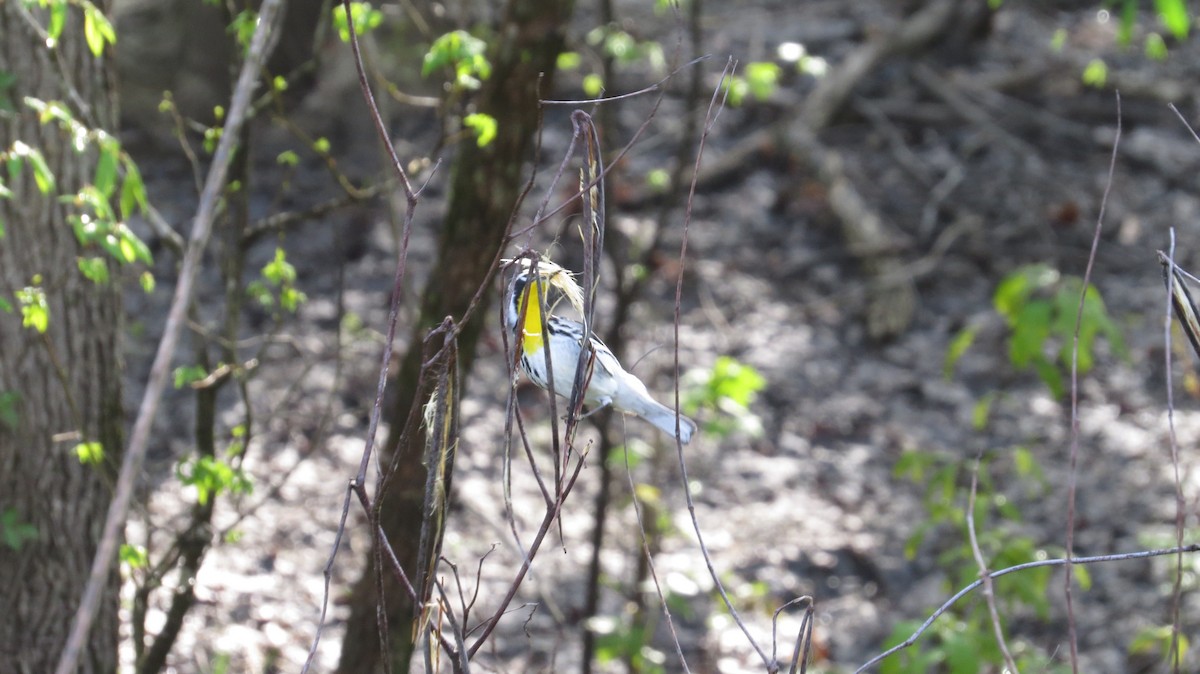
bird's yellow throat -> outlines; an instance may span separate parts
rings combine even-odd
[[[522,335],[521,339],[523,351],[527,354],[537,351],[543,347],[542,305],[540,284],[536,280],[532,280],[527,285],[524,291],[519,310],[524,312],[524,320],[521,330]]]

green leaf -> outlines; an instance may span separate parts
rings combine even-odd
[[[139,261],[148,265],[153,264],[152,255],[148,247],[135,233],[122,223],[118,223],[114,228],[119,241],[120,250],[126,262],[130,263]]]
[[[973,342],[978,331],[970,326],[959,331],[951,341],[947,349],[943,367],[943,375],[945,379],[949,380],[952,376],[954,368],[956,364],[966,352]]]
[[[86,42],[89,49],[93,55],[98,58],[102,55],[104,47],[104,41],[102,36],[96,26],[96,23],[91,14],[85,14],[84,23],[84,33]]]
[[[155,288],[155,279],[151,272],[145,270],[139,277],[139,282],[143,290],[147,294],[152,293]]]
[[[1145,38],[1144,51],[1146,56],[1153,60],[1160,61],[1165,61],[1169,54],[1169,51],[1165,41],[1159,33],[1151,33]]]
[[[176,389],[180,389],[193,383],[204,379],[208,374],[204,367],[197,365],[177,367],[174,371],[174,385]]]
[[[475,131],[477,138],[477,145],[480,147],[486,147],[496,137],[498,128],[496,119],[490,115],[483,113],[472,113],[463,118],[463,125]]]
[[[120,148],[114,141],[101,144],[100,154],[93,179],[93,186],[106,198],[112,195],[115,187]]]
[[[248,49],[254,33],[258,24],[258,13],[249,9],[244,9],[237,14],[232,20],[229,25],[228,30],[235,38],[239,45],[244,49]]]
[[[745,78],[750,92],[758,101],[764,101],[770,98],[777,88],[779,78],[782,73],[782,68],[773,62],[753,62],[746,65]]]
[[[23,319],[23,327],[31,327],[41,334],[45,333],[48,328],[49,312],[46,296],[44,290],[36,286],[30,286],[16,292],[16,297],[21,307]]]
[[[10,176],[14,181],[20,173],[19,160],[23,159],[32,169],[38,190],[43,194],[50,194],[55,189],[55,179],[42,154],[37,149],[33,148],[21,141],[15,141],[12,147],[12,157],[18,160],[15,166],[12,158],[9,162],[9,170]]]
[[[1042,356],[1042,350],[1050,333],[1054,307],[1051,303],[1045,300],[1031,300],[1019,309],[1009,342],[1009,358],[1011,363],[1019,369],[1027,367],[1030,363]]]
[[[748,83],[743,77],[735,75],[729,75],[722,79],[722,87],[725,93],[728,104],[733,107],[740,107],[751,90]]]
[[[98,465],[104,460],[104,450],[102,444],[98,442],[92,441],[77,444],[74,448],[74,452],[82,465]]]
[[[107,264],[103,258],[97,257],[80,257],[77,261],[78,267],[83,275],[97,285],[104,285],[108,283],[109,279],[109,274]]]
[[[181,461],[177,466],[176,471],[177,478],[185,485],[195,487],[198,501],[201,505],[207,505],[211,498],[225,492],[247,494],[252,491],[252,482],[240,468],[235,469],[229,464],[217,458],[202,456]]]
[[[320,137],[314,141],[312,147],[315,152],[322,155],[328,154],[331,148],[330,141],[324,137]]]
[[[647,187],[652,191],[656,193],[665,193],[670,184],[670,174],[666,169],[660,168],[656,168],[649,171],[646,175],[645,179]]]
[[[1187,38],[1190,26],[1190,22],[1186,0],[1155,0],[1155,6],[1160,18],[1167,29],[1178,40],[1183,40]]]
[[[286,257],[286,253],[282,247],[277,247],[273,261],[264,266],[262,272],[263,277],[270,281],[274,285],[279,286],[286,285],[294,282],[296,278],[296,272],[294,266],[287,262]]]
[[[48,46],[51,48],[56,44],[61,34],[64,27],[67,14],[68,4],[65,0],[60,0],[51,3],[49,7],[50,15],[47,30],[47,34],[49,38]]]
[[[125,174],[120,197],[120,208],[123,219],[127,219],[133,215],[136,209],[143,213],[149,211],[149,205],[142,176],[135,162],[130,158],[126,157],[123,162]]]
[[[980,398],[972,408],[972,429],[979,431],[984,430],[987,426],[990,416],[990,412],[996,397],[996,392],[989,392]]]
[[[422,76],[427,76],[435,70],[448,66],[456,66],[461,63],[471,65],[480,65],[476,58],[483,58],[486,48],[486,43],[482,40],[463,30],[457,30],[445,34],[435,39],[423,59]]]
[[[982,670],[984,663],[980,656],[980,644],[978,640],[979,633],[966,629],[942,645],[946,657],[945,662],[949,674],[976,674]]]
[[[559,53],[556,62],[556,69],[561,70],[573,70],[579,67],[581,63],[581,57],[578,52],[570,51]]]
[[[119,561],[132,569],[138,569],[145,568],[148,564],[148,554],[145,547],[126,543],[122,543],[119,549]]]
[[[375,29],[382,23],[383,14],[366,2],[351,2],[350,7],[351,16],[355,32],[360,36]],[[350,42],[350,34],[344,6],[339,3],[333,9],[333,24],[342,42]]]
[[[1033,362],[1034,368],[1039,377],[1050,389],[1053,396],[1057,399],[1061,399],[1065,395],[1066,389],[1063,379],[1062,372],[1051,362],[1044,357],[1040,355]]]
[[[1040,468],[1033,454],[1028,448],[1022,447],[1018,447],[1013,450],[1014,464],[1017,470],[1018,475],[1024,477],[1034,476],[1040,474]]]
[[[291,150],[287,150],[280,153],[276,159],[278,165],[290,167],[296,167],[299,163],[299,157],[297,153]]]
[[[1120,19],[1117,29],[1117,43],[1123,47],[1127,47],[1131,43],[1133,31],[1136,22],[1137,14],[1137,4],[1136,0],[1124,0],[1120,14]]]
[[[604,88],[604,82],[602,77],[597,74],[588,74],[583,78],[582,86],[584,93],[590,98],[598,98],[601,94]]]
[[[1085,68],[1082,77],[1083,84],[1096,88],[1101,88],[1105,85],[1107,78],[1107,67],[1104,61],[1098,58],[1091,60]]]

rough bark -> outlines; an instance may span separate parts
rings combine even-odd
[[[27,167],[16,181],[4,176],[14,197],[0,202],[5,234],[0,240],[0,296],[14,307],[13,313],[0,313],[0,395],[13,394],[12,416],[0,423],[0,516],[31,526],[36,535],[15,548],[0,542],[0,656],[3,671],[39,673],[53,671],[86,581],[110,497],[115,463],[120,461],[122,420],[118,342],[121,320],[119,295],[114,285],[98,286],[81,276],[76,260],[80,248],[56,195],[41,195]],[[49,50],[33,24],[46,18],[19,2],[0,2],[0,70],[16,77],[7,94],[16,111],[0,115],[0,148],[7,149],[18,139],[41,151],[57,180],[59,194],[74,193],[94,172],[95,156],[76,154],[57,125],[42,126],[22,101],[25,96],[65,102],[80,121],[92,127],[114,129],[116,113],[108,55],[95,59],[84,43],[83,17],[73,6],[55,51]],[[115,565],[78,671],[113,672],[117,669],[117,574]],[[45,335],[23,326],[14,292],[33,284],[38,274],[49,306],[49,326]],[[72,450],[79,441],[102,442],[106,458],[101,466],[83,465]],[[94,2],[106,12],[108,2]]]
[[[486,277],[504,237],[505,229],[523,184],[522,173],[529,159],[538,122],[539,78],[542,92],[549,91],[555,61],[563,46],[565,25],[573,4],[570,0],[510,0],[488,52],[494,70],[478,96],[478,110],[497,118],[499,133],[492,143],[481,149],[471,142],[462,143],[452,171],[449,207],[440,235],[436,270],[423,294],[420,321],[413,332],[395,384],[396,394],[388,413],[392,431],[384,463],[396,466],[381,512],[381,524],[404,569],[415,570],[426,472],[420,460],[423,443],[419,433],[409,434],[401,445],[401,434],[421,393],[417,388],[424,336],[446,316],[461,317]],[[381,595],[385,597],[393,671],[406,671],[412,654],[412,603],[391,575],[385,571],[383,590],[377,588],[371,553],[350,600],[352,608],[338,671],[345,674],[381,671],[376,606]],[[480,310],[459,336],[462,372],[469,372],[476,342],[483,327],[486,311]],[[485,295],[483,310],[491,299]]]

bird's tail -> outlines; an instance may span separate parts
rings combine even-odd
[[[640,415],[668,435],[674,438],[676,433],[676,411],[655,401],[650,401],[652,408]],[[679,439],[684,445],[689,442],[697,427],[693,421],[680,413],[678,417],[679,425]]]
[[[676,436],[676,411],[656,401],[651,397],[641,381],[626,372],[626,378],[619,384],[617,392],[613,399],[613,404],[616,409],[641,417],[672,437]],[[679,440],[684,444],[688,444],[697,428],[696,424],[686,416],[679,414]]]

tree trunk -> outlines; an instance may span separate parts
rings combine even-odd
[[[2,176],[13,197],[0,200],[0,215],[4,230],[0,243],[0,298],[13,307],[11,312],[0,311],[0,608],[0,670],[40,674],[54,670],[84,588],[102,528],[122,445],[122,424],[118,339],[121,327],[120,298],[114,281],[100,287],[83,277],[76,262],[81,249],[56,195],[75,193],[89,179],[96,166],[95,154],[76,154],[56,123],[42,126],[23,100],[25,96],[63,102],[82,123],[94,128],[115,129],[116,109],[108,54],[95,59],[85,44],[83,15],[72,5],[57,45],[52,52],[29,20],[45,22],[46,15],[22,2],[0,2],[0,71],[16,78],[6,94],[15,111],[0,114],[0,151],[10,150],[17,139],[42,152],[57,181],[57,194],[41,194],[27,165],[18,177]],[[117,662],[119,576],[115,564],[79,667],[79,672],[116,672]],[[49,315],[46,333],[24,326],[15,293],[29,285],[44,288]],[[105,459],[98,465],[83,465],[72,449],[80,442],[101,442]],[[105,12],[109,2],[94,1]]]
[[[412,335],[395,384],[397,392],[388,416],[391,428],[384,465],[388,465],[394,451],[400,453],[381,512],[381,524],[402,566],[410,575],[417,572],[417,555],[426,473],[421,461],[423,441],[420,433],[410,433],[404,446],[397,446],[414,404],[426,394],[417,390],[424,336],[446,316],[462,317],[503,243],[507,222],[523,185],[522,174],[530,155],[538,123],[538,96],[550,93],[555,61],[563,46],[565,25],[572,10],[572,0],[510,0],[488,55],[494,69],[478,96],[478,110],[496,118],[499,135],[483,149],[469,141],[460,144],[452,173],[448,211],[441,231],[437,265],[423,294],[420,320]],[[376,608],[380,595],[385,597],[393,671],[406,672],[412,653],[413,604],[389,571],[384,571],[384,588],[377,589],[371,553],[367,558],[364,573],[352,591],[350,616],[338,670],[342,674],[357,674],[381,671]],[[483,305],[459,336],[460,370],[468,374],[491,295],[484,294]]]

